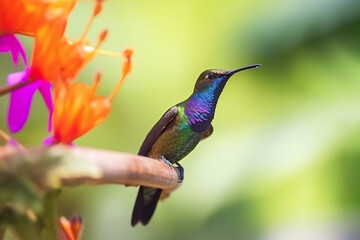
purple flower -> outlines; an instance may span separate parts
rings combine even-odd
[[[11,132],[17,132],[22,129],[28,117],[31,103],[34,94],[37,89],[39,90],[42,96],[49,111],[48,131],[51,131],[52,116],[53,108],[53,104],[51,94],[51,83],[38,79],[40,80],[33,81],[27,84],[22,87],[11,92],[10,99],[8,114],[8,125]],[[16,84],[22,82],[28,81],[29,69],[28,67],[26,70],[19,72],[12,73],[8,75],[7,80],[8,85]]]
[[[10,52],[12,56],[13,63],[15,67],[18,65],[18,57],[20,53],[25,65],[27,66],[27,60],[25,52],[21,44],[17,38],[12,34],[8,34],[0,36],[0,52]]]

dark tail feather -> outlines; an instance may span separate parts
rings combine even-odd
[[[162,190],[162,189],[151,188],[140,186],[136,201],[134,207],[131,221],[131,225],[134,226],[139,222],[140,222],[144,225],[148,225],[147,224],[150,220],[154,212],[161,194]],[[146,193],[148,196],[144,197]],[[150,199],[146,201],[145,199]]]

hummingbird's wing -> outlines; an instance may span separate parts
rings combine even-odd
[[[146,137],[142,144],[138,153],[138,155],[146,156],[150,150],[155,141],[158,139],[168,124],[174,119],[177,114],[178,111],[177,106],[174,106],[168,110],[159,120],[153,127],[149,132]]]
[[[134,226],[140,221],[144,226],[148,223],[154,212],[158,201],[162,191],[162,189],[151,188],[147,187],[141,186],[138,193],[136,201],[134,207],[131,221],[131,225]],[[146,157],[155,141],[158,139],[164,130],[175,118],[177,114],[178,110],[176,106],[174,106],[167,111],[154,126],[147,135],[141,146],[138,154]]]

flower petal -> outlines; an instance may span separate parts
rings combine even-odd
[[[27,66],[27,59],[26,54],[21,44],[17,38],[13,35],[12,34],[8,34],[0,37],[0,52],[6,52],[10,51],[12,56],[13,63],[15,67],[18,65],[18,57],[19,53],[21,55],[25,65]]]
[[[51,83],[48,82],[43,80],[38,80],[42,82],[43,83],[39,86],[39,90],[49,111],[48,127],[48,131],[50,132],[52,128],[52,116],[54,105],[53,107],[53,102],[51,94]]]
[[[55,141],[55,140],[54,136],[50,136],[46,138],[42,141],[42,142],[44,146],[48,146],[52,145]]]
[[[40,81],[36,81],[11,92],[10,99],[9,109],[8,114],[8,124],[10,131],[15,132],[21,130],[25,123],[29,114],[30,105],[34,94],[37,89],[41,83]],[[28,70],[14,73],[8,75],[7,79],[7,83],[10,85],[26,81],[28,76]]]

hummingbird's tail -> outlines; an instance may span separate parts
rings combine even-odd
[[[149,187],[145,187],[141,186],[139,190],[132,214],[131,225],[134,226],[139,222],[140,222],[144,225],[148,225],[147,224],[150,220],[154,212],[161,194],[162,190],[162,189],[153,188]]]

